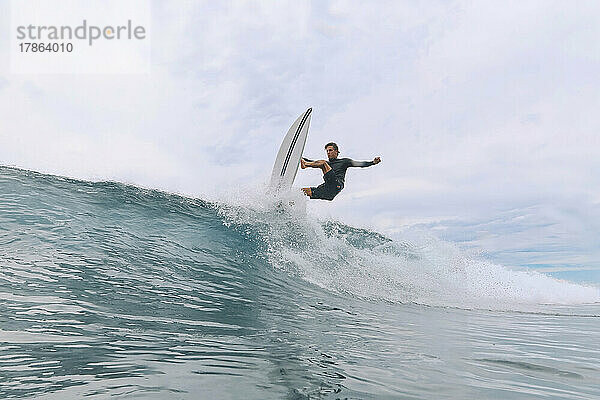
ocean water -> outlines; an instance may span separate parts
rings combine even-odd
[[[376,232],[318,218],[307,212],[305,200],[298,194],[282,200],[245,192],[222,201],[203,201],[112,182],[85,182],[0,166],[0,398],[73,399],[128,398],[159,399],[600,399],[600,288],[571,282],[532,271],[514,270],[461,250],[460,246],[432,238],[416,241],[390,238]]]

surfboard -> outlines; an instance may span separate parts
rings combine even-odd
[[[277,154],[273,169],[270,183],[270,187],[276,191],[289,190],[293,183],[297,173],[300,161],[304,148],[309,128],[312,110],[312,108],[310,108],[299,116],[290,128],[285,136]]]

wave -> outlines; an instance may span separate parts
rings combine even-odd
[[[318,218],[307,211],[306,197],[295,192],[280,196],[269,194],[263,188],[249,187],[234,190],[219,198],[208,201],[112,182],[86,182],[0,166],[0,189],[4,196],[0,203],[0,222],[7,226],[0,239],[4,248],[13,250],[12,255],[0,257],[3,267],[28,262],[27,248],[15,246],[33,224],[45,233],[36,237],[27,237],[29,251],[56,251],[64,254],[75,248],[86,253],[86,261],[114,277],[124,279],[133,277],[146,283],[162,279],[175,288],[207,285],[222,296],[237,296],[241,283],[232,278],[241,273],[263,283],[268,291],[285,290],[284,284],[303,284],[307,292],[316,287],[331,293],[374,301],[421,304],[431,306],[517,310],[527,306],[550,304],[574,305],[600,302],[600,289],[557,279],[532,271],[515,270],[467,254],[454,244],[431,238],[419,241],[391,239],[373,230],[349,226],[339,221]],[[32,274],[43,280],[61,280],[60,274],[50,273],[40,265],[35,272],[20,271],[21,280]],[[199,278],[207,271],[211,274],[211,282]],[[276,274],[271,274],[263,265],[269,266]],[[77,274],[66,270],[62,274]]]

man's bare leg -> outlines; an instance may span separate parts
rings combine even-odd
[[[315,168],[319,168],[323,171],[323,175],[324,174],[328,172],[332,169],[330,165],[324,160],[320,160],[309,162],[307,162],[302,159],[300,161],[300,165],[302,169],[304,169],[308,167]]]

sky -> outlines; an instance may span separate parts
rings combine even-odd
[[[488,250],[492,254],[510,253],[515,247],[542,246],[544,240],[565,241],[572,251],[564,265],[600,269],[600,149],[598,136],[600,131],[600,3],[593,1],[376,1],[150,1],[150,72],[138,74],[24,74],[10,70],[10,2],[0,2],[0,164],[91,180],[113,180],[209,199],[234,187],[266,184],[279,145],[290,124],[308,107],[314,108],[305,154],[311,158],[325,158],[324,143],[336,140],[343,156],[365,161],[381,155],[383,162],[372,168],[348,171],[346,188],[333,203],[310,202],[313,212],[392,233],[418,226],[448,239]],[[316,186],[322,179],[317,170],[298,172],[297,186]],[[88,13],[98,19],[106,11],[90,1]],[[538,263],[562,264],[558,259],[536,259]],[[509,234],[499,234],[502,226],[513,226]]]

